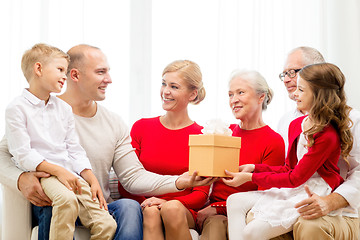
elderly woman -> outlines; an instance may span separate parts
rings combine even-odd
[[[202,80],[202,75],[199,66],[194,62],[187,60],[177,60],[165,67],[162,76],[162,85],[160,91],[160,95],[162,102],[162,107],[165,111],[164,115],[152,118],[146,118],[138,120],[133,126],[131,130],[132,144],[135,149],[139,159],[147,170],[160,174],[175,175],[188,171],[189,155],[189,151],[188,142],[190,134],[201,134],[202,127],[192,120],[188,114],[188,103],[199,104],[205,97],[205,91]],[[120,186],[119,190],[122,196],[133,198],[140,202],[143,209],[143,214],[144,240],[149,239],[154,239],[158,240],[165,239],[180,240],[191,239],[189,228],[195,228],[196,211],[202,208],[208,199],[209,190],[209,186],[189,188],[177,193],[167,194],[160,196],[148,198],[128,195]]]
[[[240,120],[240,124],[232,124],[230,127],[233,132],[233,136],[241,137],[242,143],[240,154],[240,165],[252,163],[265,163],[269,165],[283,165],[284,161],[284,142],[281,136],[264,123],[262,116],[262,111],[267,109],[267,105],[271,102],[273,94],[266,81],[257,71],[235,71],[232,75],[229,82],[229,105],[236,119]],[[229,195],[239,192],[250,191],[259,189],[256,185],[250,182],[244,184],[237,187],[226,186],[222,180],[219,180],[213,184],[213,189],[210,198],[210,205],[198,212],[197,221],[198,227],[202,229],[201,240],[206,240],[210,239],[217,240],[228,240],[227,225],[226,201]]]

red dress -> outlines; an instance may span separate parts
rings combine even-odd
[[[241,137],[240,161],[240,165],[247,164],[258,164],[262,163],[270,165],[283,165],[285,157],[285,150],[284,142],[281,136],[270,128],[268,125],[257,129],[249,130],[244,130],[240,128],[238,124],[233,124],[229,127],[233,132],[232,136]],[[226,200],[229,195],[239,192],[251,191],[259,189],[257,185],[251,182],[248,182],[238,187],[232,187],[224,184],[222,180],[219,180],[213,184],[213,189],[210,198],[211,206],[216,207],[217,214],[227,215],[226,210]]]
[[[190,134],[201,134],[202,127],[195,123],[182,129],[172,130],[165,128],[161,123],[159,117],[142,119],[135,122],[131,130],[132,146],[135,148],[137,156],[144,167],[148,171],[164,175],[179,175],[187,171],[188,171],[189,159],[189,148],[188,143]],[[189,188],[179,192],[166,194],[156,197],[167,200],[179,200],[193,215],[194,219],[196,219],[196,212],[193,210],[198,210],[202,208],[208,199],[209,190],[209,186]],[[143,196],[136,196],[129,193],[119,184],[119,191],[122,197],[130,198],[136,200],[141,204],[146,198]]]

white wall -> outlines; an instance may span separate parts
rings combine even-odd
[[[336,0],[330,0],[327,13],[328,27],[328,33],[327,37],[328,45],[328,53],[327,60],[330,62],[336,63],[344,73],[347,80],[345,87],[349,105],[359,110],[360,110],[360,30],[360,1],[356,0],[348,0],[344,1]]]

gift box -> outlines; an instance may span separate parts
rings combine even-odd
[[[196,170],[199,176],[220,177],[225,177],[227,176],[224,171],[225,169],[232,172],[239,172],[239,162],[241,142],[241,137],[236,137],[210,134],[208,135],[190,135],[189,138],[189,173],[192,174]]]

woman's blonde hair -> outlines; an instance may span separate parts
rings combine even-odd
[[[266,110],[268,105],[269,105],[273,97],[273,90],[268,86],[267,82],[263,76],[258,72],[254,70],[234,70],[231,75],[229,83],[234,79],[239,77],[240,78],[249,82],[253,87],[253,88],[258,95],[264,94],[265,95],[264,100],[262,104],[262,110]]]
[[[205,88],[204,88],[202,80],[202,74],[199,66],[195,63],[189,60],[177,60],[167,65],[163,71],[162,76],[163,76],[167,73],[172,72],[176,72],[181,78],[185,80],[187,85],[190,90],[197,90],[198,92],[197,96],[196,97],[191,103],[196,104],[198,104],[205,98],[206,94]]]
[[[329,63],[320,63],[318,64],[308,65],[299,72],[299,76],[308,83],[314,95],[313,104],[309,112],[309,116],[314,124],[311,128],[304,132],[309,141],[308,147],[311,147],[314,143],[314,134],[322,131],[326,125],[331,124],[335,127],[340,137],[341,147],[341,154],[346,161],[352,148],[353,142],[353,138],[350,129],[352,122],[349,116],[351,109],[346,103],[346,97],[344,89],[345,77],[341,71],[336,65]]]

